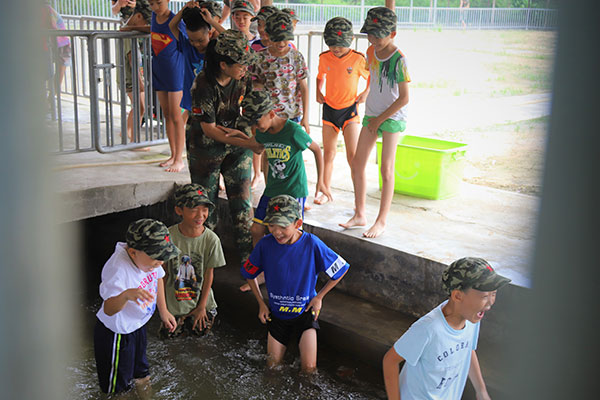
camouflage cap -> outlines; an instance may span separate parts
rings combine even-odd
[[[267,207],[266,216],[263,223],[276,225],[286,227],[296,222],[296,220],[301,219],[300,203],[293,197],[288,195],[279,195],[270,199]]]
[[[273,6],[271,6],[267,5],[260,8],[259,12],[256,15],[256,16],[251,19],[251,21],[260,20],[265,20],[271,15],[277,12],[279,12],[279,9]]]
[[[327,45],[330,46],[349,47],[350,46],[354,36],[352,23],[348,19],[341,17],[335,17],[327,22],[324,29],[324,40]]]
[[[511,280],[496,273],[485,259],[470,257],[466,257],[455,261],[446,268],[442,275],[442,286],[449,295],[454,290],[465,290],[471,288],[482,291],[494,291],[511,281]]]
[[[144,252],[154,260],[167,261],[179,255],[180,251],[170,240],[169,232],[167,228],[162,222],[152,219],[140,219],[130,224],[126,233],[126,242],[129,247]]]
[[[268,35],[271,42],[278,42],[288,40],[293,40],[294,38],[293,29],[294,31],[292,20],[290,15],[283,12],[279,11],[273,14],[268,17],[265,22],[265,30]]]
[[[243,11],[248,13],[255,17],[256,13],[256,12],[253,5],[250,1],[246,0],[235,0],[232,4],[231,9],[231,13],[233,13],[237,11]]]
[[[298,18],[296,10],[290,8],[283,8],[281,11],[285,13],[289,14],[292,19],[292,21],[300,21],[299,16]]]
[[[210,200],[207,195],[207,192],[204,187],[198,184],[191,183],[191,184],[182,185],[177,188],[174,195],[175,201],[175,206],[179,207],[183,207],[194,208],[200,205],[208,206],[210,210],[214,209],[215,205]]]
[[[220,18],[222,17],[222,8],[221,4],[214,1],[201,1],[199,4],[200,8],[205,8],[209,10],[210,14],[214,17],[216,16]]]
[[[255,90],[246,95],[243,99],[241,103],[242,112],[241,113],[245,120],[248,121],[250,126],[254,125],[259,119],[273,109],[274,105],[270,95],[267,91],[261,90]]]
[[[249,65],[253,63],[255,56],[254,52],[250,47],[247,39],[242,32],[229,29],[219,35],[215,46],[215,50],[218,54],[229,57],[236,63],[247,65]]]
[[[151,19],[152,11],[149,4],[146,0],[137,0],[136,3],[135,8],[128,6],[123,7],[120,11],[122,21],[129,21],[130,18],[137,13],[140,13],[142,17],[146,22],[147,24],[151,24]]]
[[[385,7],[377,7],[369,10],[366,18],[360,32],[370,34],[378,38],[383,38],[396,31],[397,19],[395,12]]]

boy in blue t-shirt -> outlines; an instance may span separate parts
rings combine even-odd
[[[480,322],[484,315],[494,305],[497,289],[507,284],[511,280],[496,273],[484,259],[467,257],[454,261],[442,274],[442,284],[449,298],[413,324],[385,355],[383,361],[384,380],[388,399],[461,399],[467,377],[472,381],[478,400],[490,399],[481,372],[476,352]],[[406,362],[399,376],[399,364],[405,360]]]
[[[296,199],[288,195],[280,195],[272,198],[269,202],[265,220],[271,233],[260,240],[241,269],[242,275],[246,278],[259,305],[258,317],[263,324],[267,324],[268,332],[267,341],[267,366],[272,367],[281,363],[291,336],[298,336],[301,365],[303,372],[312,372],[316,369],[318,320],[323,298],[341,279],[347,272],[349,265],[344,259],[329,248],[315,235],[298,230],[302,224],[300,205]],[[255,278],[264,270],[269,306],[265,303]],[[330,279],[317,294],[315,287],[319,272],[324,272]]]
[[[169,23],[169,27],[177,42],[177,49],[181,54],[183,58],[183,92],[180,106],[185,110],[183,116],[183,123],[185,126],[191,110],[191,88],[195,78],[199,72],[204,68],[204,62],[205,52],[209,42],[215,35],[225,30],[214,18],[213,12],[217,12],[217,8],[213,7],[203,7],[200,2],[190,1],[177,13]],[[182,19],[185,24],[185,32],[181,32],[179,28]]]

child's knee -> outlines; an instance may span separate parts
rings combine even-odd
[[[382,165],[380,170],[381,172],[382,181],[389,182],[387,181],[392,181],[394,178],[394,166],[392,165],[388,166]]]

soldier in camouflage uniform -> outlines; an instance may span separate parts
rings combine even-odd
[[[162,267],[163,263],[179,255],[179,249],[171,242],[168,228],[162,223],[152,219],[140,219],[130,224],[126,234],[126,243],[118,242],[112,255],[102,269],[102,281],[100,285],[100,294],[104,301],[97,315],[97,321],[94,330],[94,350],[100,387],[103,392],[112,394],[128,390],[133,384],[140,385],[148,384],[149,379],[149,367],[146,355],[146,324],[158,306],[161,319],[171,332],[176,329],[176,321],[166,308],[163,286],[164,271]]]
[[[216,41],[211,41],[207,49],[205,68],[197,76],[192,87],[192,110],[186,129],[186,143],[191,181],[205,187],[210,201],[217,205],[219,185],[219,174],[223,175],[225,183],[235,239],[243,262],[247,258],[252,248],[250,233],[252,213],[250,195],[250,185],[252,161],[252,150],[260,154],[263,148],[253,139],[236,129],[240,113],[240,104],[245,95],[253,90],[251,82],[245,68],[254,60],[254,52],[249,47],[247,39],[239,31],[227,30],[218,37]],[[213,231],[217,223],[217,213],[211,213],[205,225]]]
[[[511,280],[496,273],[486,260],[468,257],[459,259],[446,268],[442,275],[442,286],[449,298],[413,324],[410,328],[393,346],[384,356],[383,367],[386,390],[389,399],[407,398],[428,399],[438,398],[449,399],[461,399],[467,377],[471,379],[477,399],[490,399],[480,369],[476,351],[481,319],[494,303],[497,289],[507,284]],[[399,376],[399,365],[403,360],[407,360]]]

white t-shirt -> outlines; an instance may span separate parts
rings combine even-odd
[[[103,300],[116,296],[129,288],[142,288],[155,296],[153,301],[144,303],[129,301],[122,310],[111,316],[107,315],[104,311],[104,303],[96,315],[101,322],[109,329],[116,333],[123,334],[131,333],[145,325],[156,309],[158,279],[163,278],[165,273],[162,267],[156,268],[150,272],[144,272],[137,267],[126,252],[126,243],[118,242],[115,247],[115,251],[105,264],[102,271],[102,281],[100,285],[100,294]]]
[[[450,327],[443,314],[442,309],[447,302],[445,301],[413,324],[409,329],[394,345],[394,349],[406,362],[399,376],[400,393],[403,400],[421,400],[430,399],[459,400],[462,396],[470,365],[472,350],[476,350],[480,323],[474,324],[468,321],[462,330],[456,330]]]

